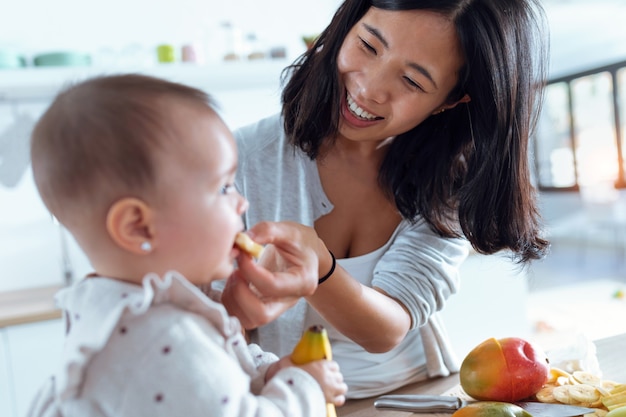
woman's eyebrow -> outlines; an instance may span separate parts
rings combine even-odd
[[[426,68],[416,63],[408,61],[407,64],[410,67],[414,69],[426,77],[432,84],[437,90],[439,88],[438,87],[433,78],[429,72]]]
[[[424,67],[414,62],[408,61],[407,65],[423,75],[431,82],[436,89],[438,89],[438,87],[429,71]],[[389,45],[387,41],[380,32],[379,30],[371,26],[366,23],[363,23],[364,28],[371,34],[379,40],[385,49],[389,49]]]
[[[365,23],[363,23],[363,25],[367,31],[377,38],[383,45],[387,50],[388,47],[388,43],[384,37],[382,35],[379,30]]]

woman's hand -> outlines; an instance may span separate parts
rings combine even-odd
[[[260,260],[256,263],[247,254],[241,254],[238,258],[238,268],[227,281],[222,296],[222,302],[230,314],[236,316],[246,329],[252,329],[272,321],[293,305],[302,297],[311,295],[316,291],[319,274],[318,252],[327,253],[326,248],[313,229],[294,222],[261,222],[245,232],[257,242],[266,245]]]

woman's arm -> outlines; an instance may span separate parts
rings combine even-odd
[[[395,300],[378,288],[370,288],[360,283],[351,276],[342,267],[338,266],[331,278],[318,287],[315,293],[306,299],[311,306],[340,332],[368,351],[374,353],[388,352],[403,340],[411,326],[410,314],[402,304]]]
[[[422,326],[433,313],[443,308],[446,299],[458,289],[458,268],[468,254],[468,245],[463,239],[444,239],[434,234],[423,221],[412,225],[404,221],[394,241],[375,267],[371,288],[361,284],[343,269],[338,267],[332,277],[318,287],[315,293],[307,299],[312,307],[339,331],[370,352],[384,352],[390,350],[403,340],[408,330]]]

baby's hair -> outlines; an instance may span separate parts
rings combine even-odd
[[[186,106],[208,108],[215,112],[216,107],[211,97],[203,91],[185,85],[148,76],[133,74],[99,76],[70,86],[59,94],[34,127],[31,142],[31,156],[34,178],[42,199],[53,215],[58,217],[80,203],[97,200],[96,195],[107,197],[107,186],[139,194],[150,190],[156,178],[154,163],[156,149],[163,149],[177,139],[176,125],[169,116],[177,106]]]

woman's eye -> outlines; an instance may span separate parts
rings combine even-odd
[[[234,191],[235,189],[235,188],[234,184],[230,183],[231,184],[225,184],[220,190],[220,194],[225,195],[230,193]]]
[[[362,38],[359,38],[361,46],[366,50],[374,54],[377,54],[377,52],[375,48],[373,47]]]
[[[415,89],[422,91],[424,91],[424,89],[417,83],[410,78],[408,77],[403,77],[405,81],[410,88]]]

